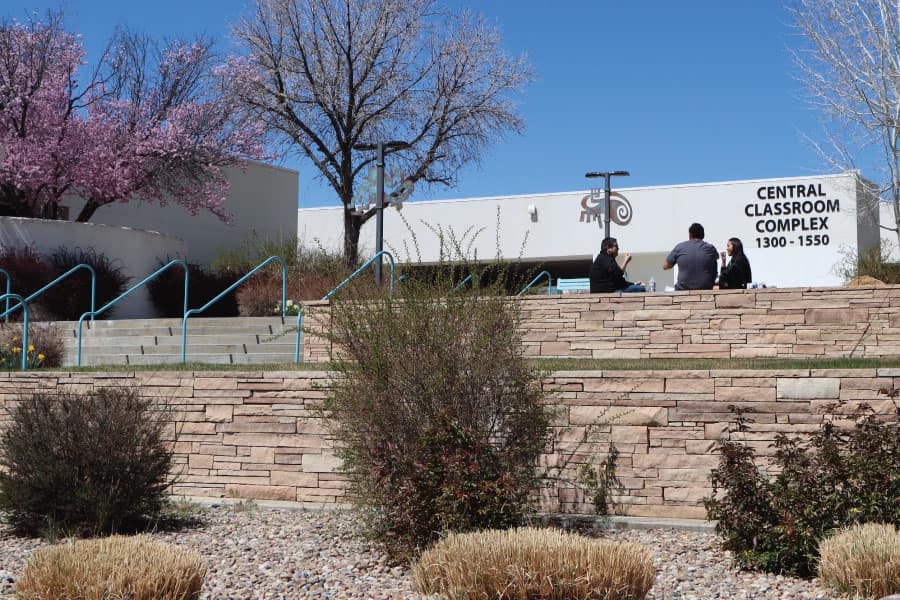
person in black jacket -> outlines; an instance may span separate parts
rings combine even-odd
[[[737,238],[730,238],[727,243],[727,254],[732,259],[726,264],[726,252],[720,253],[721,263],[721,269],[719,279],[719,289],[746,289],[747,285],[752,281],[752,273],[750,263],[744,252],[741,240]]]
[[[634,283],[627,281],[624,276],[624,270],[631,259],[630,254],[626,254],[624,264],[620,267],[616,261],[619,249],[617,239],[609,237],[603,240],[601,244],[601,250],[594,261],[590,271],[590,293],[598,293],[622,291],[627,292],[642,292],[646,291],[643,283],[639,281]]]

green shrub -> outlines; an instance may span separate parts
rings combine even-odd
[[[94,540],[83,540],[39,550],[33,554],[16,585],[16,598],[23,600],[109,600],[116,598],[135,600],[193,600],[199,598],[206,567],[198,553],[152,540],[146,536],[126,537],[115,536]]]
[[[645,598],[654,583],[656,573],[650,553],[641,545],[594,539],[556,530],[523,528],[509,531],[488,531],[449,535],[424,552],[413,567],[413,577],[417,590],[424,594],[438,594],[456,600],[480,600],[484,599],[509,600],[639,600]]]
[[[104,255],[92,249],[84,250],[79,248],[71,249],[60,247],[48,255],[48,260],[53,269],[53,279],[79,264],[87,264],[93,268],[96,274],[95,308],[99,308],[125,292],[130,278],[122,273],[121,267]],[[37,299],[47,312],[51,313],[59,320],[78,320],[82,314],[90,310],[91,290],[91,278],[88,272],[83,269],[74,273],[61,282],[49,289]],[[103,313],[106,319],[115,314],[116,306]]]
[[[819,547],[820,558],[819,565],[819,573],[822,583],[843,593],[856,597],[876,600],[894,593],[900,593],[900,530],[891,525],[869,523],[861,526],[856,525],[822,541]]]
[[[445,296],[448,287],[407,281],[399,288],[394,299],[352,288],[338,295],[331,308],[331,329],[325,334],[338,350],[337,375],[330,387],[325,405],[329,429],[339,443],[339,453],[351,483],[351,495],[362,510],[371,534],[396,556],[412,554],[439,538],[442,532],[509,527],[520,524],[531,507],[529,494],[538,486],[536,462],[547,442],[552,414],[545,405],[538,374],[524,358],[518,330],[518,303],[481,290]]]
[[[900,429],[898,408],[892,422],[883,422],[870,413],[860,417],[852,429],[843,430],[828,421],[806,442],[781,434],[776,438],[773,462],[778,473],[771,477],[762,472],[756,463],[754,449],[735,438],[749,427],[743,415],[737,418],[737,435],[721,442],[719,466],[710,474],[714,494],[705,501],[708,518],[718,520],[717,531],[724,539],[725,548],[734,551],[738,563],[747,568],[806,576],[814,574],[819,543],[829,532],[854,523],[877,522],[900,524]]]
[[[166,431],[172,424],[172,412],[152,399],[140,397],[136,390],[128,388],[102,388],[88,394],[37,394],[20,398],[11,410],[0,439],[0,509],[13,529],[24,533],[38,534],[49,529],[88,535],[114,532],[139,525],[144,520],[159,514],[170,479],[172,444],[166,440]]]
[[[212,261],[210,268],[214,271],[220,271],[246,273],[266,259],[272,256],[280,256],[289,268],[297,266],[301,261],[301,252],[298,247],[298,241],[296,236],[286,236],[275,239],[264,237],[255,232],[237,248],[223,252]]]

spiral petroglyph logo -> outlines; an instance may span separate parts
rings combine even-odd
[[[581,207],[580,222],[589,222],[596,221],[602,224],[605,205],[605,195],[603,189],[595,189],[581,199]],[[622,226],[629,224],[633,214],[631,205],[625,197],[619,192],[612,192],[610,199],[611,214],[610,219],[613,223]]]

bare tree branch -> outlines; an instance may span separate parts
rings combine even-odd
[[[878,198],[892,204],[895,223],[900,241],[900,4],[895,0],[794,0],[791,8],[795,17],[795,24],[806,44],[795,52],[795,59],[802,72],[810,104],[821,111],[825,121],[826,136],[836,152],[824,151],[819,144],[814,144],[833,166],[845,169],[852,168],[852,155],[857,152],[879,146],[884,160],[884,173],[879,183]]]
[[[354,151],[355,144],[404,139],[411,148],[392,154],[392,161],[410,180],[452,185],[463,166],[478,162],[485,149],[508,132],[521,132],[524,124],[512,99],[533,77],[524,57],[510,57],[502,50],[499,32],[477,16],[440,11],[437,0],[258,0],[252,16],[236,24],[234,32],[243,47],[245,58],[234,62],[234,91],[249,114],[265,123],[271,133],[312,163],[331,187],[344,208],[344,249],[347,260],[356,261],[360,227],[374,212],[370,210],[359,214],[352,210],[356,178],[375,160],[371,153]]]

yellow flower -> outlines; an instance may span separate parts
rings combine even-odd
[[[17,346],[12,348],[12,352],[17,354],[21,352],[21,348]]]
[[[28,352],[33,352],[35,349],[36,348],[32,345],[29,345],[28,348]]]
[[[45,355],[40,353],[37,355],[37,359],[40,361],[42,361],[45,359]]]
[[[13,343],[18,342],[18,337],[16,336],[15,335],[12,339],[12,341]]]

